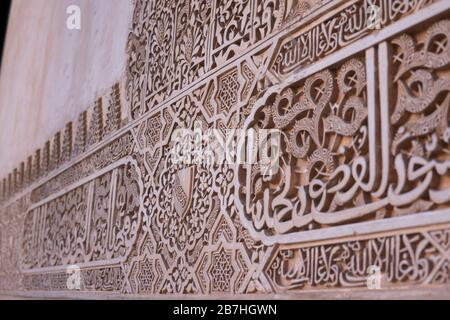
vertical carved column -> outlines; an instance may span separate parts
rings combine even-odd
[[[3,179],[0,184],[1,188],[0,196],[2,201],[4,201],[6,197],[6,179]]]
[[[41,149],[39,149],[35,151],[35,153],[33,165],[33,172],[32,177],[33,181],[37,180],[40,176],[41,168]]]
[[[24,180],[25,174],[25,163],[23,162],[21,162],[18,172],[18,189],[21,190],[24,186],[25,178]]]
[[[64,163],[70,160],[72,155],[72,122],[70,122],[66,124],[63,141],[61,159],[61,163]]]
[[[7,197],[10,197],[13,193],[13,177],[11,172],[9,175],[8,173],[8,184]]]
[[[75,140],[74,153],[75,156],[80,154],[84,152],[86,147],[87,141],[87,112],[85,111],[79,115],[78,119],[77,128],[77,132]]]
[[[49,170],[50,166],[50,143],[51,142],[47,141],[44,147],[42,154],[41,168],[40,172],[40,176],[43,176],[47,174]]]
[[[93,110],[90,124],[89,128],[88,141],[88,145],[90,146],[95,144],[101,141],[103,137],[103,119],[102,100],[100,97],[96,102]]]
[[[18,190],[18,179],[19,181],[18,174],[19,176],[18,171],[18,170],[16,167],[13,171],[13,182],[12,193],[15,194]]]
[[[2,200],[5,200],[7,196],[7,181],[5,177],[2,181],[2,187],[1,194]]]
[[[27,159],[25,170],[24,184],[27,185],[28,185],[32,182],[33,178],[32,174],[33,170],[32,163],[32,156],[29,156]]]
[[[60,136],[60,132],[59,132],[55,134],[52,145],[51,155],[49,167],[49,171],[56,169],[59,166],[60,162],[61,149]]]
[[[121,112],[120,91],[120,87],[118,83],[113,86],[109,99],[109,102],[106,120],[105,132],[105,136],[110,135],[120,128],[121,122]]]

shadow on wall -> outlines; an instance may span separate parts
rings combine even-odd
[[[3,49],[5,41],[7,27],[10,10],[11,0],[2,0],[0,6],[0,69],[1,71],[1,66],[3,55]]]

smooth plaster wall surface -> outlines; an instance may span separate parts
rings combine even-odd
[[[99,94],[101,94],[124,76],[127,58],[126,51],[127,37],[132,18],[133,0],[13,0],[7,34],[0,77],[0,178],[5,176],[39,148],[69,121],[74,121],[79,113],[88,108]],[[81,8],[81,30],[69,30],[66,26],[67,15],[66,10],[68,6],[75,4]]]

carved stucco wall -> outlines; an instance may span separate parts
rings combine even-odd
[[[366,290],[370,268],[378,267],[383,275],[381,287],[373,296],[432,293],[448,297],[450,276],[450,148],[449,110],[450,102],[450,1],[381,0],[327,1],[257,0],[231,1],[216,0],[172,1],[136,0],[128,40],[127,75],[107,93],[92,98],[97,102],[63,129],[1,181],[0,282],[3,291],[17,294],[79,296],[157,296],[162,295],[233,296],[241,294],[306,294],[340,292],[357,296]],[[272,176],[262,175],[260,164],[175,163],[173,159],[173,135],[176,129],[201,130],[216,129],[224,134],[230,129],[278,129],[281,134],[280,170]],[[81,267],[81,291],[67,289],[67,267],[73,265]],[[371,24],[370,6],[374,4],[380,9],[381,19]]]

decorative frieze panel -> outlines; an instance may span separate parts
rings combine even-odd
[[[104,173],[96,175],[80,185],[69,187],[69,191],[42,201],[30,209],[26,216],[23,232],[22,257],[23,261],[22,266],[23,270],[32,270],[73,265],[84,265],[117,259],[123,259],[134,241],[142,219],[141,201],[142,193],[142,184],[140,180],[140,172],[133,160],[126,158],[116,163],[113,168],[107,166]]]
[[[390,41],[365,50],[363,56],[355,56],[301,80],[269,88],[261,99],[257,99],[243,128],[256,130],[277,128],[281,133],[280,171],[268,179],[259,169],[258,164],[236,166],[236,203],[243,222],[255,237],[267,243],[280,242],[294,242],[299,232],[352,222],[384,219],[448,207],[450,191],[448,181],[449,158],[447,137],[449,113],[448,55],[450,51],[448,30],[449,20],[442,20],[432,24],[424,31],[412,36],[406,33]],[[421,39],[422,45],[417,49],[415,38]]]
[[[21,235],[25,221],[25,214],[26,210],[29,206],[29,197],[24,197],[5,207],[1,207],[0,212],[0,291],[10,291],[23,290],[22,280],[23,276],[20,266],[21,264],[20,257]]]
[[[408,15],[412,14],[436,1],[374,0],[360,0],[358,1],[347,1],[345,5],[337,10],[331,17],[322,20],[325,20],[310,28],[302,29],[298,35],[291,35],[281,42],[281,46],[275,55],[271,67],[271,71],[281,78],[297,70],[303,66],[310,64],[342,48],[350,45],[356,41],[371,33],[376,32]]]
[[[247,119],[244,129],[252,129],[256,131],[275,128],[281,131],[281,149],[284,151],[279,159],[279,172],[271,177],[267,177],[258,164],[238,165],[236,173],[236,203],[244,223],[250,220],[254,230],[259,233],[273,236],[295,232],[297,230],[311,230],[321,226],[343,223],[376,213],[385,204],[376,205],[376,200],[369,192],[376,189],[375,178],[382,175],[374,165],[374,157],[370,158],[369,154],[376,155],[376,140],[370,138],[369,132],[374,132],[378,121],[369,117],[374,116],[374,101],[369,105],[368,100],[373,98],[366,88],[367,83],[375,84],[367,79],[366,72],[365,57],[357,56],[291,85],[271,90],[262,99],[256,101],[252,112]],[[373,50],[366,53],[373,59]],[[368,66],[373,72],[374,66]]]
[[[123,285],[124,279],[123,273],[121,268],[116,266],[117,267],[112,267],[88,269],[81,270],[79,274],[80,275],[79,290],[86,292],[98,292],[100,291],[114,293],[120,293]],[[71,275],[65,272],[61,272],[57,273],[50,273],[28,274],[23,277],[23,285],[26,290],[35,291],[56,291],[69,292],[74,290],[68,287],[67,283],[71,281]],[[78,286],[78,282],[74,285]]]
[[[136,119],[163,102],[174,93],[178,92],[215,69],[238,57],[248,48],[264,40],[275,31],[282,29],[283,25],[299,20],[327,1],[311,0],[306,1],[288,0],[250,0],[236,1],[214,0],[152,1],[137,0],[133,17],[133,27],[128,40],[129,56],[127,94],[131,105],[130,113],[132,118]]]
[[[392,93],[395,104],[391,110],[390,117],[392,141],[390,151],[393,158],[392,163],[398,175],[397,184],[389,190],[393,198],[394,214],[403,215],[438,208],[447,208],[450,200],[450,186],[449,181],[450,160],[449,156],[450,130],[449,126],[450,112],[450,19],[438,21],[430,26],[426,31],[414,34],[406,33],[392,40],[390,46],[391,52],[386,56],[394,62],[390,79],[394,89]]]
[[[449,270],[450,262],[448,255],[450,248],[449,244],[450,229],[446,228],[412,233],[402,233],[394,235],[363,239],[355,239],[350,241],[314,246],[282,246],[276,250],[273,257],[265,268],[265,273],[276,291],[281,292],[303,289],[368,287],[371,283],[380,287],[389,288],[404,283],[420,285],[432,284],[436,285],[449,283]]]
[[[167,1],[137,0],[128,43],[128,67],[124,91],[119,83],[97,99],[95,104],[66,127],[0,183],[1,204],[0,209],[0,289],[49,293],[60,292],[72,296],[94,293],[132,295],[205,295],[217,297],[245,294],[289,294],[312,290],[409,288],[419,293],[421,288],[449,287],[450,160],[449,144],[450,96],[450,4],[446,1],[380,0],[327,1],[305,0],[246,0],[242,1],[200,0]],[[274,141],[267,155],[247,146],[264,141]],[[73,267],[77,271],[79,286],[73,289]],[[274,168],[267,158],[277,154]]]
[[[75,163],[70,167],[54,177],[49,181],[45,182],[31,191],[31,198],[33,202],[38,202],[79,180],[93,174],[109,165],[110,165],[128,155],[131,155],[133,148],[133,136],[128,132],[112,141],[97,151],[86,157],[80,161]]]

